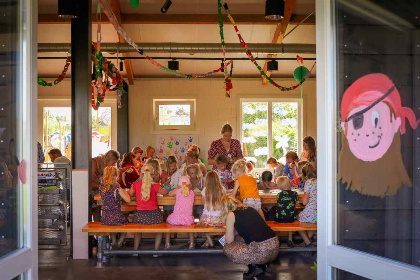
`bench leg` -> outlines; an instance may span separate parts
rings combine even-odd
[[[109,236],[104,236],[103,241],[104,241],[104,245],[103,246],[104,250],[110,250],[110,240]],[[109,257],[104,254],[103,254],[102,258],[102,262],[105,263]]]
[[[103,236],[97,236],[98,241],[97,258],[97,268],[102,268],[102,264],[103,248]]]

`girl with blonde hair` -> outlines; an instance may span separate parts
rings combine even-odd
[[[257,276],[264,273],[268,268],[268,263],[274,260],[278,256],[279,241],[274,231],[267,225],[262,217],[251,207],[246,207],[234,197],[225,195],[221,199],[222,207],[222,219],[224,219],[226,226],[226,232],[225,236],[226,244],[223,249],[226,256],[235,263],[239,264],[248,265],[248,272],[244,273],[243,279],[253,279]],[[239,234],[235,236],[235,231]]]
[[[192,191],[192,187],[190,179],[186,176],[182,176],[179,181],[179,186],[175,189],[170,192],[168,196],[175,196],[176,200],[174,210],[174,212],[167,217],[167,222],[172,225],[190,225],[194,223],[194,216],[192,215],[193,211],[193,207],[195,196],[194,192]],[[194,238],[193,233],[189,233],[190,242],[189,245],[189,249],[195,249]],[[165,247],[166,249],[170,248],[170,234],[168,233],[165,237]]]
[[[93,221],[100,221],[101,213],[101,206],[97,205],[94,199],[94,195],[99,194],[99,190],[101,183],[102,178],[104,173],[105,167],[110,166],[115,166],[120,158],[120,154],[114,150],[110,150],[104,155],[99,155],[93,158],[92,159],[91,179],[92,179],[89,192],[90,195],[89,200],[89,205],[91,206],[92,210]]]
[[[258,211],[263,216],[261,209],[261,200],[259,195],[258,188],[256,181],[256,179],[248,175],[247,173],[246,160],[240,159],[235,162],[232,168],[232,173],[234,178],[235,184],[232,194],[233,197],[235,197],[239,189],[241,199],[244,205],[251,207]]]
[[[154,172],[152,175],[152,179],[154,183],[160,183],[161,176],[162,170],[161,172],[161,167],[159,161],[155,159],[150,158],[145,162],[148,164],[152,166],[154,171]]]
[[[191,182],[192,188],[194,190],[201,191],[203,187],[203,174],[200,169],[199,164],[192,164],[187,166],[186,166],[183,171],[183,176],[188,176]]]
[[[120,186],[117,182],[118,173],[118,169],[115,167],[107,166],[104,171],[101,185],[99,191],[103,203],[102,210],[102,215],[100,221],[102,225],[123,225],[127,223],[127,218],[122,214],[121,209],[121,199],[123,199],[127,202],[130,202],[130,197],[128,193],[120,187]],[[114,247],[120,247],[125,237],[126,233],[120,233],[120,237],[117,243],[116,238],[117,233],[111,233],[112,245]]]
[[[201,193],[202,197],[202,201],[204,205],[203,214],[201,215],[200,222],[211,225],[216,225],[221,223],[221,210],[222,206],[221,201],[222,196],[226,193],[226,189],[222,186],[221,181],[217,173],[213,171],[209,171],[206,176],[205,180],[205,184],[203,189]],[[213,241],[209,233],[206,234],[207,241],[203,244],[202,248],[214,247]]]
[[[163,218],[162,214],[159,209],[157,203],[157,195],[158,193],[163,195],[167,194],[166,189],[162,188],[159,183],[154,183],[152,180],[152,175],[155,172],[153,167],[150,163],[146,163],[142,171],[142,182],[137,181],[133,183],[132,187],[129,192],[131,196],[136,196],[137,207],[137,211],[134,215],[133,222],[135,223],[148,225],[155,224],[163,223]],[[155,250],[158,250],[160,244],[162,239],[162,233],[157,233],[155,240]],[[137,250],[140,243],[141,236],[140,233],[135,234],[134,250]]]

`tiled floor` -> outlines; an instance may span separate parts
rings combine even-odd
[[[223,279],[242,279],[242,275],[246,268],[245,266],[234,264],[223,255],[204,256],[200,255],[164,256],[157,258],[153,258],[150,256],[139,257],[125,256],[114,257],[106,264],[104,268],[95,268],[95,260],[66,260],[66,254],[59,251],[43,250],[39,252],[39,275],[41,280],[68,280],[72,279],[79,280],[90,279],[88,280],[111,279],[119,280],[144,279],[152,280],[199,279],[210,279],[214,280]],[[271,272],[257,279],[306,280],[316,279],[316,273],[310,267],[316,258],[316,254],[308,253],[281,253],[278,258],[271,266]]]

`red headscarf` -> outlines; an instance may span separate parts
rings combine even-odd
[[[341,120],[344,121],[348,116],[349,111],[352,109],[363,105],[368,106],[380,98],[395,85],[393,83],[386,75],[379,73],[374,74],[369,74],[362,77],[355,81],[344,93],[341,104]],[[400,131],[402,135],[406,132],[405,125],[405,120],[407,119],[413,129],[416,129],[420,121],[417,121],[413,110],[407,107],[402,107],[400,95],[396,87],[383,101],[386,101],[393,109],[397,117],[401,118],[401,124]]]

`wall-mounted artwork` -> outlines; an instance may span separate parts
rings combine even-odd
[[[357,191],[363,194],[381,197],[388,195],[395,195],[402,186],[411,186],[411,182],[403,163],[401,152],[401,135],[406,132],[406,120],[412,129],[416,129],[419,123],[412,109],[402,106],[400,94],[393,82],[385,74],[369,74],[358,79],[344,92],[341,105],[342,146],[339,158],[338,173],[338,179],[347,184],[347,188],[353,191]]]
[[[183,162],[185,158],[185,153],[192,144],[198,144],[198,137],[195,135],[157,135],[156,138],[156,154],[161,158],[166,160],[170,156],[175,156],[179,163]]]

